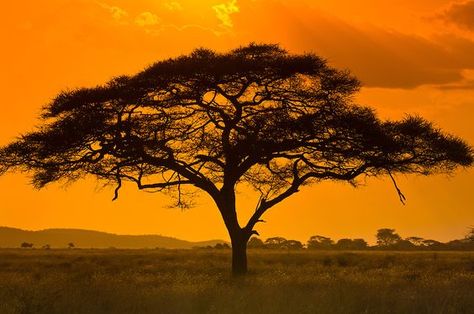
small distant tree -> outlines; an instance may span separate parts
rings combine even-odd
[[[230,249],[230,248],[229,244],[225,243],[218,243],[213,247],[216,249]]]
[[[272,237],[267,239],[266,238],[265,244],[264,242],[266,248],[273,249],[283,249],[287,247],[285,245],[287,241],[288,240],[282,237]]]
[[[72,249],[75,248],[75,244],[73,242],[69,242],[71,243],[68,243],[68,249]]]
[[[314,235],[316,236],[311,236],[307,242],[307,248],[310,249],[330,249],[334,245],[334,241],[330,238],[318,235]]]
[[[339,239],[334,246],[335,248],[345,250],[352,249],[352,247],[353,241],[350,239]]]
[[[388,247],[396,245],[402,238],[396,233],[394,229],[383,228],[378,230],[376,236],[377,241],[377,245],[380,247]]]
[[[90,175],[115,188],[113,200],[117,198],[124,181],[134,183],[139,190],[162,191],[174,196],[178,207],[185,207],[192,203],[186,196],[195,194],[196,189],[206,193],[214,201],[228,231],[232,245],[232,270],[235,275],[245,274],[247,270],[247,241],[256,233],[256,225],[267,211],[298,192],[303,186],[329,180],[345,182],[355,185],[360,176],[387,176],[391,178],[402,203],[406,199],[395,183],[393,174],[428,174],[452,172],[457,166],[470,166],[474,159],[471,147],[459,138],[446,134],[421,117],[407,116],[399,121],[381,121],[373,109],[357,104],[354,97],[360,87],[359,81],[347,71],[334,69],[323,59],[314,54],[291,54],[277,45],[252,44],[224,53],[219,53],[206,49],[198,49],[188,55],[158,62],[136,75],[118,77],[101,86],[64,91],[43,109],[42,125],[36,130],[19,138],[0,150],[0,174],[10,170],[31,172],[34,187],[41,188],[52,182],[71,182]],[[255,209],[247,222],[239,223],[236,188],[245,184],[258,193]],[[196,221],[197,229],[204,222]]]
[[[405,239],[407,241],[408,241],[414,245],[414,246],[421,247],[425,245],[423,241],[424,241],[424,239],[420,237],[413,236]]]
[[[287,240],[285,244],[286,248],[290,250],[299,250],[304,248],[303,244],[299,241],[295,240]]]
[[[464,239],[456,239],[443,244],[433,246],[432,249],[442,249],[440,248],[451,250],[464,250],[469,249],[470,245],[469,246],[470,243]]]
[[[368,244],[365,240],[361,238],[357,238],[352,240],[353,249],[360,250],[366,249],[368,248]]]
[[[363,239],[339,239],[334,246],[336,249],[347,250],[357,250],[366,249],[368,246],[367,242]]]
[[[397,243],[391,246],[392,249],[399,250],[413,250],[417,248],[417,246],[412,243],[412,242],[405,239],[400,239]]]
[[[422,241],[423,245],[424,245],[429,248],[434,248],[439,247],[443,245],[444,244],[439,241],[430,239],[427,239]]]
[[[25,242],[24,242],[20,244],[21,248],[31,248],[35,245],[33,243]]]
[[[44,249],[49,250],[50,249],[50,245],[48,244],[46,244],[41,247]]]
[[[248,248],[258,249],[265,248],[265,246],[264,242],[260,239],[256,237],[251,237],[248,243]]]

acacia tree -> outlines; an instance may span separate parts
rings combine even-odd
[[[307,242],[307,248],[310,249],[329,249],[334,245],[334,241],[328,237],[317,235],[314,236],[311,236]]]
[[[355,104],[352,97],[359,89],[359,81],[349,73],[329,67],[324,60],[314,54],[292,55],[276,45],[251,44],[225,53],[218,53],[205,49],[197,49],[189,55],[158,62],[136,75],[116,77],[105,85],[62,92],[49,104],[45,106],[42,116],[44,124],[35,131],[25,135],[1,150],[1,172],[16,169],[32,173],[32,183],[38,189],[53,181],[76,180],[90,174],[115,187],[115,200],[124,181],[130,181],[143,190],[158,190],[176,196],[178,206],[186,206],[186,193],[195,189],[203,191],[214,200],[230,235],[232,246],[232,267],[234,275],[247,272],[246,244],[266,211],[297,192],[301,186],[325,180],[347,181],[354,184],[360,175],[374,176],[410,173],[427,174],[452,171],[457,166],[470,166],[474,160],[471,148],[459,138],[444,134],[420,117],[408,116],[400,121],[380,121],[372,109]],[[254,212],[246,224],[239,224],[236,205],[236,186],[246,184],[261,193]]]
[[[377,230],[376,239],[377,237],[377,245],[381,247],[387,247],[395,245],[401,241],[402,239],[399,234],[395,233],[395,229],[384,228],[382,229]]]

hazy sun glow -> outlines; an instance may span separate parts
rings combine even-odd
[[[278,43],[292,52],[312,51],[328,59],[331,65],[352,70],[365,84],[356,101],[375,107],[383,118],[398,118],[407,113],[419,113],[447,131],[460,136],[474,145],[474,57],[474,1],[434,0],[358,1],[334,0],[330,1],[250,0],[133,0],[49,0],[45,1],[25,0],[3,4],[0,16],[0,32],[3,43],[0,52],[2,111],[0,118],[0,145],[35,127],[42,106],[63,89],[97,85],[116,75],[133,73],[157,60],[187,53],[201,46],[223,51],[252,42]],[[473,170],[461,170],[452,177],[399,177],[399,183],[408,199],[406,207],[400,204],[389,180],[369,180],[357,190],[346,184],[326,183],[309,187],[269,211],[264,217],[267,222],[258,228],[263,238],[279,235],[303,241],[315,234],[333,237],[363,237],[371,241],[377,228],[393,227],[403,236],[419,236],[443,241],[463,236],[474,223]],[[67,187],[52,185],[41,191],[34,191],[23,174],[10,174],[0,178],[0,225],[32,229],[55,227],[71,227],[132,234],[155,233],[193,240],[228,237],[216,207],[206,196],[198,198],[196,207],[184,212],[168,207],[173,201],[163,195],[138,192],[132,185],[125,187],[119,200],[112,202],[113,192],[111,188],[103,188],[92,179],[81,181]],[[247,216],[255,207],[255,195],[240,192],[238,207]]]

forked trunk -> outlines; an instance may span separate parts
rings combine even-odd
[[[217,204],[223,218],[231,240],[232,250],[232,273],[235,277],[247,274],[247,245],[250,235],[247,230],[240,227],[237,216],[235,205],[235,193],[233,189],[223,189],[222,198],[218,199]]]

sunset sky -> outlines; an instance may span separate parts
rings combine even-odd
[[[474,1],[432,0],[353,1],[345,0],[320,1],[316,0],[169,0],[26,0],[3,2],[0,15],[0,85],[2,108],[0,119],[0,145],[4,145],[38,125],[41,108],[61,90],[100,84],[117,75],[134,73],[157,60],[188,53],[199,46],[225,51],[250,42],[276,43],[293,53],[313,52],[325,58],[335,67],[350,69],[363,83],[364,87],[357,97],[357,102],[374,107],[383,119],[399,118],[408,113],[420,114],[448,132],[460,136],[474,146]],[[365,180],[358,189],[342,183],[326,183],[304,188],[296,195],[271,209],[263,218],[268,222],[257,227],[263,238],[282,236],[303,241],[316,234],[335,238],[362,237],[372,242],[377,229],[385,227],[395,228],[403,237],[418,236],[444,241],[463,237],[474,224],[474,169],[460,169],[451,176],[441,175],[432,177],[398,176],[398,183],[408,200],[405,206],[400,203],[390,180],[385,178]],[[204,195],[198,198],[196,207],[184,211],[170,207],[173,201],[164,195],[139,192],[132,186],[126,186],[117,201],[112,202],[113,188],[102,186],[92,179],[78,182],[66,187],[55,184],[38,191],[33,189],[26,174],[10,173],[0,178],[0,225],[34,230],[55,227],[91,229],[124,234],[161,234],[190,240],[229,239],[215,205]],[[240,192],[238,204],[244,219],[255,207],[255,196]]]

